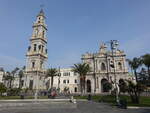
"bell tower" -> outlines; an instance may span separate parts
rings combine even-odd
[[[33,25],[33,30],[32,35],[30,39],[30,47],[29,45],[28,50],[26,55],[27,59],[26,66],[26,86],[30,89],[43,89],[44,86],[45,64],[48,58],[47,49],[46,44],[47,46],[47,39],[46,35],[47,31],[47,25],[45,23],[45,15],[43,9],[41,9],[41,10],[38,15],[37,14],[36,20]]]

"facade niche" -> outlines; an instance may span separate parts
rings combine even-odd
[[[118,64],[119,71],[120,70],[122,70],[122,65],[120,61]]]
[[[104,63],[101,63],[101,69],[102,71],[106,70],[106,67]]]

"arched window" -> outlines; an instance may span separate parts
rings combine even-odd
[[[41,45],[38,46],[39,50],[41,49]]]
[[[119,71],[120,70],[122,70],[122,65],[120,61],[118,64]]]
[[[76,78],[74,82],[77,83],[77,82]]]
[[[43,52],[44,47],[45,46],[41,45],[42,50],[41,51]]]
[[[101,81],[101,92],[109,92],[108,85],[109,83],[107,79],[103,78]]]
[[[68,85],[69,84],[69,80],[67,80]]]
[[[104,70],[102,71],[106,70],[106,67],[104,63],[101,63],[101,70]]]
[[[41,60],[40,67],[41,69],[43,66],[43,62]]]
[[[36,51],[36,46],[38,45],[34,44],[34,51]]]
[[[35,62],[32,62],[32,68],[35,68]]]
[[[47,49],[45,49],[46,55],[47,53]]]
[[[63,80],[63,83],[66,84],[66,80]]]
[[[91,81],[89,80],[87,80],[87,92],[90,93],[91,91]]]
[[[74,90],[74,92],[77,92],[77,87],[75,87]]]
[[[42,34],[43,38],[42,36],[43,39],[45,35],[45,31],[44,30]]]

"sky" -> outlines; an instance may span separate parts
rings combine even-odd
[[[127,59],[128,58],[138,57],[146,53],[150,53],[150,0],[0,0],[0,67],[4,67],[5,70],[12,70],[16,67],[23,67],[26,63],[26,54],[32,32],[32,27],[33,23],[36,19],[36,17],[40,10],[40,5],[43,4],[46,17],[46,23],[48,27],[47,38],[48,36],[48,67],[57,67],[66,68],[72,66],[73,64],[81,62],[81,55],[87,52],[95,53],[99,50],[100,43],[105,42],[112,40],[118,40],[120,49],[125,51]]]

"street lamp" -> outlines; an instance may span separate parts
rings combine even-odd
[[[95,85],[94,83],[95,86],[94,89],[94,93],[96,93],[96,74],[95,70],[96,72],[95,65],[95,55],[93,53],[93,59],[92,57],[93,61],[93,71],[94,79],[95,83],[94,81]]]
[[[34,96],[34,99],[37,100],[38,96],[38,82],[39,82],[38,78],[39,80],[38,75],[38,70],[37,72],[37,79],[36,84],[36,88]]]
[[[60,94],[60,79],[61,73],[60,72],[60,68],[59,66],[58,78],[58,90]]]
[[[115,65],[114,52],[116,49],[118,45],[119,45],[117,40],[112,40],[109,42],[106,43],[110,43],[111,52],[112,56],[112,61],[110,61],[110,68],[111,66],[114,70],[114,77],[115,89],[116,93],[115,91],[116,97],[116,101],[118,105],[119,103],[119,98],[118,94],[119,96],[118,92],[119,94],[118,89],[116,77]]]

